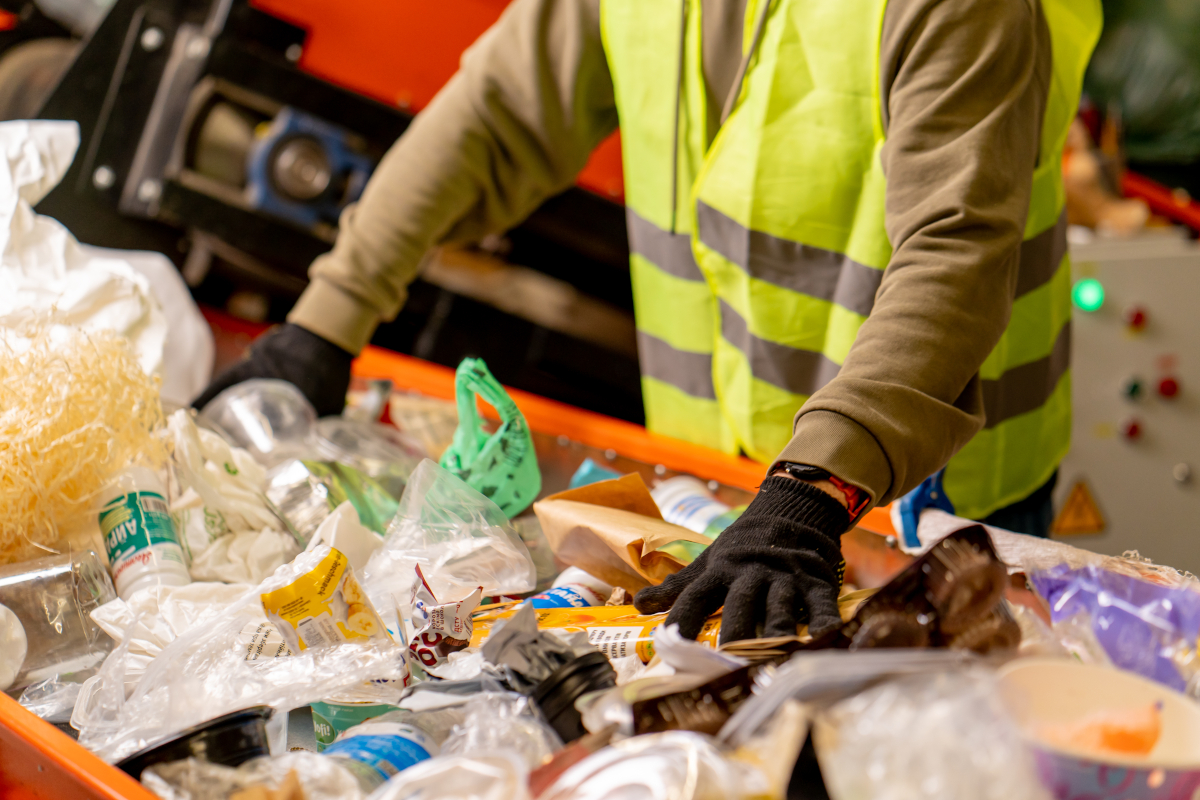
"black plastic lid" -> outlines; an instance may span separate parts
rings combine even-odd
[[[163,742],[151,746],[116,763],[117,767],[136,779],[140,779],[141,774],[148,766],[194,757],[225,766],[235,767],[255,757],[269,754],[266,724],[274,710],[266,706],[256,706],[219,717],[184,731]]]
[[[615,686],[616,675],[605,654],[596,651],[577,658],[559,668],[534,689],[532,696],[546,718],[565,742],[571,742],[586,733],[582,726],[581,717],[574,704],[579,697],[590,692]]]

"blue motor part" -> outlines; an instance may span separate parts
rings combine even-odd
[[[346,129],[290,107],[284,107],[257,138],[247,157],[247,181],[246,196],[251,207],[304,228],[311,228],[322,222],[334,224],[345,205],[357,200],[375,166],[376,161],[353,146],[355,135]]]

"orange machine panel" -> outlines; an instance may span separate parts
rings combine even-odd
[[[509,0],[456,0],[452,3],[402,0],[252,0],[256,7],[308,30],[309,34],[299,65],[312,74],[385,103],[416,112],[424,108],[457,69],[462,52],[501,15]],[[578,180],[580,185],[596,193],[619,200],[623,199],[619,138],[615,134],[600,145]]]

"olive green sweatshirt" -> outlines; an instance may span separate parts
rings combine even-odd
[[[1039,0],[890,0],[883,21],[880,80],[887,139],[881,155],[887,180],[886,230],[894,251],[873,307],[837,377],[810,398],[796,414],[794,436],[778,458],[818,466],[868,491],[875,503],[888,503],[940,468],[984,425],[984,410],[978,370],[1008,324],[1052,64],[1050,38]],[[357,354],[381,321],[394,319],[426,251],[436,244],[470,242],[517,225],[545,199],[571,186],[594,147],[618,126],[612,83],[601,42],[598,0],[514,0],[495,25],[464,54],[460,69],[385,156],[358,203],[344,212],[336,245],[310,268],[311,282],[288,319]],[[702,0],[703,67],[712,109],[721,109],[741,62],[743,0]]]

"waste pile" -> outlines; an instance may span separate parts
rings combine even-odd
[[[920,516],[919,546],[882,586],[842,586],[841,626],[814,639],[802,624],[793,635],[718,644],[722,612],[712,615],[694,641],[632,605],[632,596],[689,564],[743,509],[720,502],[701,477],[677,476],[655,482],[585,461],[568,491],[546,495],[530,426],[481,361],[460,366],[456,402],[390,402],[390,387],[373,384],[340,417],[320,419],[293,386],[256,380],[228,389],[201,412],[163,407],[159,361],[140,358],[129,336],[115,329],[86,329],[49,310],[26,313],[0,327],[0,689],[162,798],[177,800],[421,800],[714,799],[1189,798],[1200,786],[1200,581],[1131,555],[1116,559],[983,526],[932,509]],[[477,394],[498,411],[498,426],[477,413]],[[432,436],[448,416],[459,420],[452,436]]]

